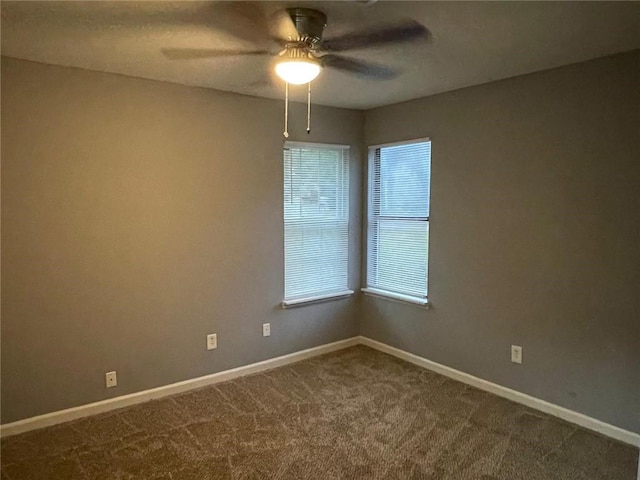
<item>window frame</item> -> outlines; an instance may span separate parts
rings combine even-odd
[[[351,187],[351,145],[295,141],[285,141],[282,148],[283,162],[282,200],[283,216],[283,291],[283,298],[281,305],[284,309],[333,300],[338,300],[352,296],[355,292],[349,288],[351,256],[350,257],[351,229],[350,199]],[[302,296],[285,297],[287,280],[286,257],[287,246],[286,227],[287,223],[286,212],[286,175],[284,171],[285,163],[285,149],[290,148],[302,148],[306,147],[315,149],[342,150],[342,161],[347,176],[341,179],[346,185],[344,196],[341,200],[342,206],[346,211],[343,222],[339,220],[319,220],[312,222],[319,226],[325,225],[330,228],[343,223],[346,228],[347,239],[346,252],[346,273],[347,283],[346,288],[333,292],[317,292]],[[290,189],[294,185],[290,184]]]
[[[378,210],[377,214],[371,211],[377,206],[379,209],[379,202],[380,192],[377,193],[378,201],[374,201],[375,190],[374,185],[380,185],[379,177],[381,174],[380,169],[375,167],[376,152],[383,148],[431,142],[430,137],[424,137],[408,140],[368,146],[367,179],[367,188],[365,228],[365,250],[363,258],[365,264],[364,275],[365,287],[360,289],[364,294],[383,298],[390,300],[421,306],[425,308],[429,307],[428,293],[429,277],[429,235],[426,244],[427,251],[426,258],[427,268],[425,282],[425,295],[413,295],[391,290],[370,286],[369,281],[371,269],[375,267],[370,264],[370,249],[374,247],[370,234],[372,215],[379,220],[383,218]],[[430,224],[430,198],[429,199],[429,210],[426,216],[401,217],[386,215],[386,220],[391,220],[423,222],[428,223],[427,232],[429,232]],[[429,198],[430,196],[431,172],[431,164],[432,158],[430,145],[429,150]],[[378,181],[373,180],[377,174]]]

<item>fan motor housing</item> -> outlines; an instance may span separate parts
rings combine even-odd
[[[327,16],[322,12],[317,10],[304,8],[289,8],[287,11],[294,24],[299,36],[298,40],[307,42],[312,45],[319,43],[322,38],[323,31],[327,24]]]

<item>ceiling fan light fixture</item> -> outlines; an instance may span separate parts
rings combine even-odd
[[[297,85],[308,83],[315,79],[319,74],[322,67],[316,58],[311,54],[307,48],[296,46],[288,46],[281,54],[281,59],[275,64],[275,70],[278,76],[286,82]]]
[[[275,70],[278,76],[288,83],[298,85],[308,83],[315,79],[319,75],[321,68],[317,62],[306,60],[285,60],[276,64]]]

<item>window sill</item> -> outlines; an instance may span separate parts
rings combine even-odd
[[[406,303],[419,306],[428,309],[429,307],[429,303],[427,298],[421,298],[387,291],[374,288],[362,288],[361,290],[365,295],[369,295],[403,303]]]
[[[339,292],[322,295],[311,296],[307,297],[288,300],[283,300],[281,305],[283,309],[293,308],[323,302],[342,299],[352,296],[355,292],[352,290],[347,290]]]

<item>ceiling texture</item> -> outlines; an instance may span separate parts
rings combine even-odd
[[[285,7],[316,8],[328,16],[325,38],[413,18],[428,28],[429,37],[417,41],[350,51],[347,56],[389,66],[399,72],[395,79],[373,80],[326,68],[312,84],[312,101],[316,104],[358,109],[367,109],[640,48],[640,2],[442,2],[354,1],[334,2],[203,2],[45,1],[3,1],[0,6],[2,18],[2,55],[22,59],[234,92],[268,98],[284,98],[284,83],[273,76],[272,58],[268,56],[226,57],[172,60],[163,55],[162,48],[254,49],[262,47],[263,33],[255,27],[255,37],[247,36],[257,18],[269,20]],[[294,100],[306,101],[306,85],[290,88]]]

